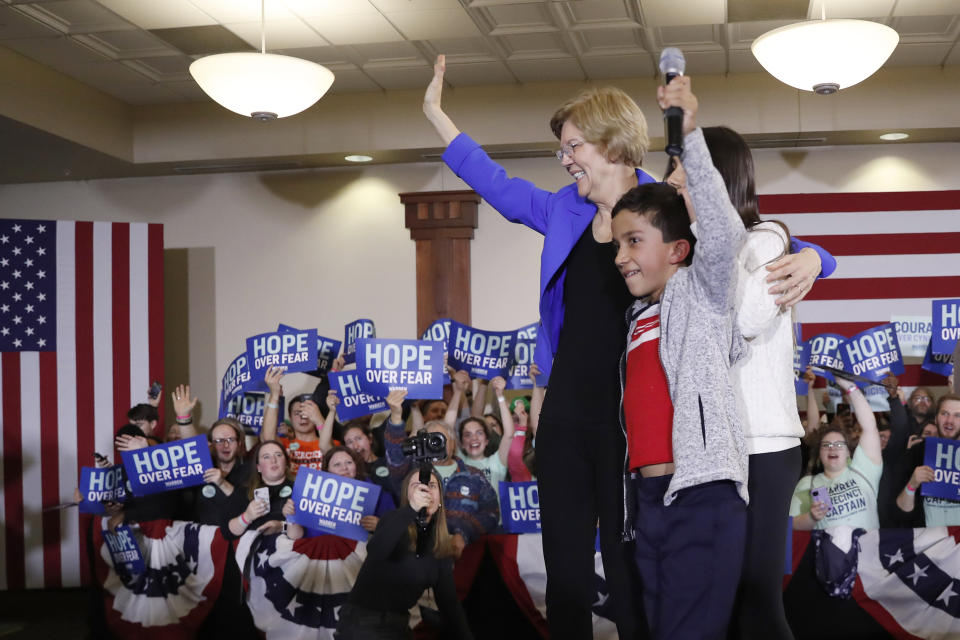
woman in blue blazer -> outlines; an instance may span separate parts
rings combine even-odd
[[[615,619],[621,639],[646,637],[646,624],[634,603],[639,601],[631,551],[621,540],[624,493],[621,474],[625,453],[625,439],[620,426],[618,364],[625,340],[625,311],[632,299],[613,263],[611,209],[625,192],[636,185],[656,181],[639,168],[648,146],[645,118],[636,103],[618,88],[591,89],[567,102],[554,115],[549,125],[561,144],[557,157],[574,182],[556,192],[548,192],[521,178],[511,178],[471,138],[460,132],[440,106],[445,60],[439,56],[422,108],[447,146],[442,160],[508,220],[524,224],[544,235],[540,279],[540,318],[535,361],[550,377],[537,436],[537,464],[545,563],[548,577],[546,599],[551,638],[592,638],[592,613]],[[797,272],[793,282],[812,282],[821,267],[815,251],[787,257],[786,271]],[[599,605],[593,555],[598,521],[600,546],[609,601]],[[806,293],[803,286],[792,289],[794,296],[777,302],[791,303]]]

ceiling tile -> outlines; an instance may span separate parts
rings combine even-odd
[[[153,30],[151,33],[181,52],[190,55],[202,55],[231,52],[253,51],[255,48],[232,32],[221,25],[160,29]]]
[[[720,49],[713,51],[685,51],[686,65],[686,74],[693,76],[697,75],[720,74],[727,72],[727,67],[726,52]]]
[[[164,29],[171,28],[213,25],[217,22],[187,0],[99,0],[99,2],[117,14],[144,29]]]
[[[958,5],[957,0],[897,0],[896,4],[893,11],[893,16],[928,15],[950,15],[958,13]]]
[[[758,37],[770,31],[795,22],[790,20],[785,20],[781,21],[761,21],[732,23],[727,25],[729,47],[732,49],[737,48],[749,48]]]
[[[400,42],[363,44],[350,47],[364,63],[380,63],[409,62],[426,63],[417,47],[406,41]]]
[[[368,2],[361,0],[352,0],[348,2],[343,0],[284,0],[286,7],[291,11],[302,18],[320,18],[339,15],[380,15],[378,9]]]
[[[36,38],[7,40],[2,44],[38,62],[57,69],[69,63],[105,62],[106,57],[87,48],[67,37],[63,36],[56,38]]]
[[[149,57],[127,61],[127,65],[140,71],[155,81],[161,81],[169,79],[185,80],[189,79],[189,67],[194,60],[188,56],[176,55],[175,56]]]
[[[339,64],[349,64],[349,61],[342,50],[336,47],[327,45],[329,46],[305,47],[285,49],[278,49],[273,52],[277,53],[301,58],[324,65]]]
[[[641,33],[639,29],[594,29],[581,31],[576,34],[583,43],[584,49],[582,53],[587,54],[598,54],[611,53],[615,50],[630,53],[644,50],[641,39]]]
[[[729,63],[729,73],[749,73],[764,72],[765,70],[760,64],[749,48],[745,49],[731,49],[728,53]]]
[[[510,53],[510,57],[561,57],[567,55],[571,55],[561,38],[556,33],[535,33],[521,36],[517,35],[502,36],[499,40],[507,49]]]
[[[495,55],[487,41],[481,37],[474,38],[446,38],[430,39],[426,43],[433,51],[447,55],[447,64],[458,62],[458,58],[465,58],[461,62],[476,61],[480,59],[493,59]]]
[[[887,18],[891,13],[896,0],[811,0],[808,13],[809,19],[820,19],[825,8],[825,18],[831,19]]]
[[[670,46],[683,48],[692,46],[713,45],[720,45],[720,25],[691,25],[689,26],[680,26],[662,27],[654,31],[658,43],[664,47]]]
[[[575,2],[567,2],[555,5],[564,17],[564,22],[572,29],[639,26],[639,22],[628,9],[626,4],[621,0],[582,0]]]
[[[478,14],[492,27],[491,35],[498,35],[542,31],[553,31],[559,28],[554,17],[543,3],[535,4],[517,4],[489,7],[478,10]]]
[[[436,9],[438,10],[411,11],[385,14],[388,19],[408,40],[426,40],[436,38],[454,38],[461,37],[470,38],[480,36],[480,32],[468,14],[461,9]]]
[[[265,30],[267,51],[271,52],[280,49],[288,49],[302,47],[317,47],[330,44],[297,17],[286,20],[275,20],[266,23]],[[237,24],[225,24],[224,26],[258,50],[261,43],[261,26],[259,22],[250,22]]]
[[[448,61],[444,77],[453,87],[474,85],[495,84],[508,84],[515,83],[516,79],[505,65],[499,61],[483,63],[459,64],[452,64]]]
[[[355,68],[353,69],[334,69],[335,79],[330,91],[332,93],[344,93],[381,91],[383,89],[374,82],[365,74],[360,70]]]
[[[28,14],[35,18],[64,33],[73,34],[116,29],[133,28],[128,22],[92,0],[59,0],[52,2],[19,6],[18,10]]]
[[[352,14],[328,15],[321,18],[302,16],[307,23],[322,35],[325,39],[333,44],[339,45],[403,41],[403,37],[383,16],[378,14]]]
[[[721,24],[726,22],[725,0],[684,0],[680,2],[676,0],[640,0],[641,11],[644,25],[650,27],[657,27],[687,25]]]
[[[635,54],[610,56],[585,56],[581,58],[581,63],[587,74],[588,78],[592,80],[625,77],[651,77],[655,75],[655,67],[652,55],[648,53],[639,53]]]
[[[9,39],[22,38],[54,37],[60,35],[59,31],[10,7],[0,6],[0,41]]]
[[[901,42],[908,42],[912,39],[948,41],[956,40],[960,26],[960,16],[944,16],[911,16],[894,18],[890,25],[901,35]],[[958,3],[958,11],[960,11],[960,3]]]
[[[129,30],[127,31],[118,31],[104,32],[74,36],[74,39],[112,59],[125,59],[130,58],[163,56],[169,53],[174,53],[174,49],[158,38],[147,32],[139,30]]]
[[[261,0],[188,0],[196,7],[219,23],[223,24],[232,23],[259,22],[261,18]],[[265,22],[269,24],[272,20],[289,20],[295,17],[285,5],[283,0],[265,0]]]
[[[363,71],[378,84],[385,89],[389,90],[396,89],[424,89],[433,77],[433,68],[424,63],[421,67],[409,67],[365,65]]]
[[[787,19],[796,21],[803,20],[807,17],[809,6],[809,0],[777,0],[773,3],[769,0],[727,0],[726,9],[726,22],[734,22]]]
[[[884,67],[900,67],[940,65],[950,51],[953,43],[905,43],[901,42],[884,65]]]
[[[581,81],[585,80],[585,74],[574,57],[568,59],[518,60],[508,60],[507,64],[511,70],[520,82]]]
[[[105,62],[81,63],[71,63],[63,65],[60,70],[70,76],[84,83],[97,88],[102,88],[113,84],[122,85],[150,84],[152,82],[148,78],[116,61],[103,61]]]
[[[462,6],[458,0],[369,0],[370,3],[380,11],[386,13],[408,11],[417,11],[441,9],[456,9],[463,12]]]

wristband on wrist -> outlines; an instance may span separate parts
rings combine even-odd
[[[266,404],[265,402],[265,407],[273,409],[278,409],[279,407],[278,403],[272,402],[267,402]]]
[[[183,426],[192,424],[192,417],[188,416],[183,418],[178,416],[176,420],[176,424]]]
[[[177,415],[176,418],[178,420],[192,420],[192,414],[187,414],[183,415]]]
[[[909,495],[914,495],[916,491],[916,487],[910,487],[912,486],[908,483],[905,489],[905,492]]]
[[[245,513],[241,513],[239,517],[244,525],[249,526],[250,522],[245,518]]]
[[[501,403],[506,403],[506,400],[504,396],[498,396],[498,402]]]

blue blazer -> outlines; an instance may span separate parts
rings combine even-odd
[[[564,295],[565,260],[594,217],[597,209],[595,205],[579,195],[575,183],[566,186],[556,192],[547,191],[522,178],[509,178],[503,168],[491,159],[477,143],[463,132],[449,144],[442,158],[453,172],[471,187],[507,219],[522,224],[544,235],[544,244],[541,256],[539,309],[541,326],[538,330],[535,361],[545,374],[549,372],[557,348],[564,315]],[[657,181],[637,168],[638,185]]]

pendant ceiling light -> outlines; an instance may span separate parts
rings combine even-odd
[[[899,35],[894,29],[876,22],[846,19],[821,19],[792,24],[765,33],[754,41],[751,48],[755,57],[768,72],[781,81],[796,88],[821,94],[831,94],[861,82],[877,71],[889,57],[899,42]]]
[[[314,104],[327,92],[334,80],[334,74],[323,66],[300,58],[265,53],[265,15],[264,0],[261,0],[261,51],[219,54],[203,57],[193,62],[189,68],[190,73],[204,92],[223,107],[241,115],[265,122],[299,113]]]

